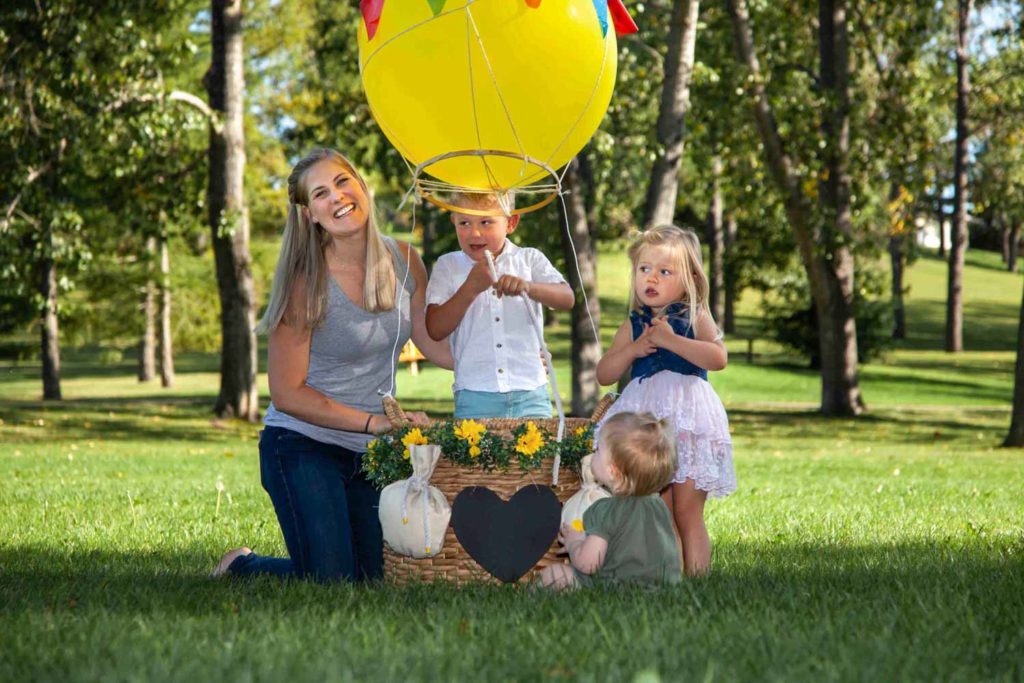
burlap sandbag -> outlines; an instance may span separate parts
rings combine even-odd
[[[591,465],[592,454],[584,457],[580,463],[582,485],[580,490],[571,497],[564,503],[561,520],[563,524],[567,524],[579,531],[583,531],[583,514],[595,501],[612,496],[609,492],[595,480]]]
[[[433,556],[440,552],[451,515],[451,508],[441,491],[428,484],[441,452],[438,445],[415,445],[410,448],[413,476],[393,483],[384,488],[380,495],[379,514],[385,543],[396,553],[419,559]]]

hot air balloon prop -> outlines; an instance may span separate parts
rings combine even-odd
[[[361,0],[362,21],[358,33],[360,68],[364,89],[375,120],[391,143],[410,164],[418,194],[445,208],[453,208],[443,200],[444,191],[473,190],[505,194],[532,194],[532,200],[508,213],[522,213],[542,207],[559,194],[559,170],[586,144],[602,120],[612,94],[617,68],[617,35],[637,30],[620,0]]]

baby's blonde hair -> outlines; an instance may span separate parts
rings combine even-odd
[[[663,225],[638,233],[631,243],[628,252],[632,265],[629,310],[639,311],[642,306],[636,295],[636,271],[644,251],[651,248],[664,249],[675,264],[680,274],[684,288],[682,302],[687,308],[691,325],[695,325],[700,316],[704,316],[713,321],[709,306],[710,285],[702,263],[702,253],[699,238],[693,231],[680,228],[673,225]]]
[[[676,441],[667,420],[659,420],[651,413],[621,412],[607,419],[601,427],[600,442],[606,448],[619,475],[614,494],[625,496],[644,496],[659,492],[670,483],[677,468]]]

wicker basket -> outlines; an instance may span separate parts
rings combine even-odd
[[[420,581],[428,582],[441,580],[458,583],[479,582],[499,583],[472,558],[459,542],[450,525],[446,530],[443,550],[431,558],[417,559],[395,553],[385,546],[384,551],[385,578],[401,584]],[[527,472],[516,469],[505,472],[456,465],[442,457],[437,464],[429,483],[442,492],[450,504],[465,487],[484,486],[492,490],[504,500],[511,498],[519,489],[529,485],[551,486],[552,459],[547,458],[539,469]],[[551,487],[562,504],[580,488],[578,473],[572,468],[561,468],[557,485]],[[565,418],[566,433],[601,419],[614,399],[610,393],[601,400],[590,418]],[[519,419],[496,419],[479,420],[489,431],[507,434],[524,421]],[[559,563],[564,560],[555,555],[558,545],[555,541],[547,552],[520,581],[529,581],[535,572],[552,563]],[[408,424],[405,414],[393,399],[385,399],[385,411],[397,429]],[[558,419],[532,420],[539,427],[553,433],[557,430]]]

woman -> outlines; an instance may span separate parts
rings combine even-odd
[[[268,370],[271,399],[259,445],[262,482],[274,505],[290,558],[261,556],[244,547],[226,553],[212,575],[250,576],[260,574],[360,581],[380,578],[383,573],[382,538],[377,509],[379,494],[361,473],[361,458],[373,437],[392,428],[381,408],[381,393],[393,390],[398,353],[410,336],[430,361],[450,370],[452,361],[447,341],[435,342],[427,335],[424,321],[426,270],[416,250],[379,234],[365,181],[346,158],[334,150],[316,149],[295,165],[288,181],[289,211],[269,305],[257,331],[269,333]],[[424,413],[410,413],[413,423],[426,424]]]

